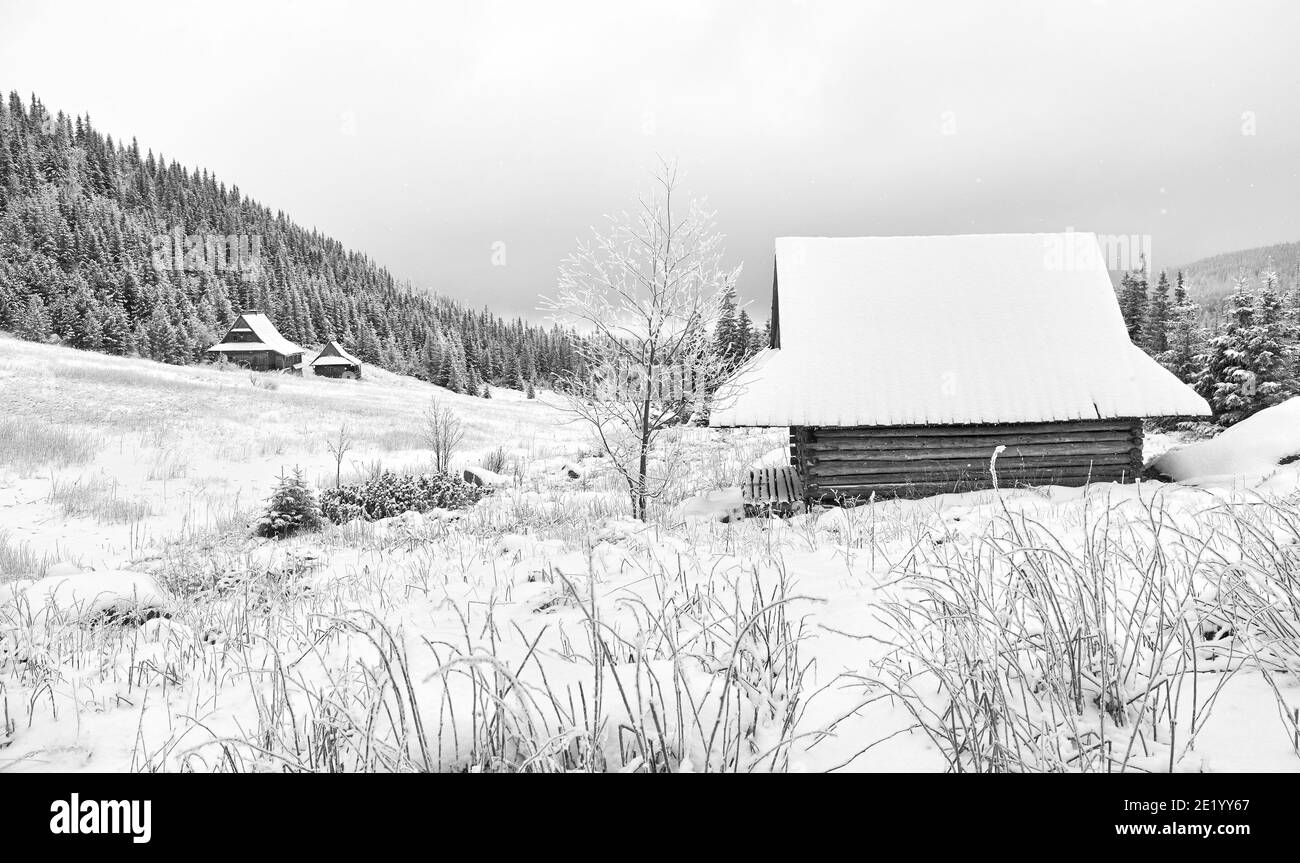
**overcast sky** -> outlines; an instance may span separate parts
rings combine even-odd
[[[1158,267],[1218,252],[1300,238],[1300,3],[1290,2],[816,2],[391,3],[65,2],[0,0],[0,88],[36,94],[53,110],[90,115],[98,128],[215,173],[263,203],[373,256],[398,276],[506,314],[533,314],[536,295],[552,288],[558,262],[605,214],[623,208],[659,155],[679,160],[687,188],[716,208],[732,262],[745,262],[741,291],[761,308],[770,282],[773,238],[784,235],[930,234],[1078,229],[1110,234],[1149,234]],[[493,266],[496,243],[504,243],[505,266]]]

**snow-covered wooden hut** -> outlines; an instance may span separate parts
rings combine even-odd
[[[306,362],[306,367],[311,369],[315,375],[336,378],[361,379],[362,362],[346,350],[336,341],[330,340]]]
[[[265,314],[255,310],[247,310],[238,315],[223,339],[217,344],[207,349],[206,353],[214,359],[222,358],[257,371],[292,369],[301,362],[304,350],[283,337]]]
[[[886,495],[914,496],[991,487],[990,461],[1000,445],[996,468],[999,484],[1079,484],[1131,480],[1142,470],[1142,417],[1209,415],[1207,402],[1130,342],[1098,243],[1092,234],[1065,233],[917,237],[783,238],[776,240],[771,347],[718,392],[710,423],[715,426],[789,427],[791,463],[799,474],[807,497]]]

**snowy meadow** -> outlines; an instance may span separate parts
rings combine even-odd
[[[363,381],[326,380],[112,357],[0,338],[0,771],[923,771],[1142,772],[1300,769],[1300,464],[1266,465],[1206,482],[1008,489],[802,512],[785,519],[743,518],[737,485],[743,471],[785,445],[786,432],[675,427],[663,446],[680,470],[645,522],[630,520],[626,486],[544,393],[535,401],[509,390],[484,401],[376,370]],[[315,490],[381,474],[431,471],[419,411],[435,396],[455,410],[467,433],[452,468],[496,462],[499,485],[475,506],[335,525],[282,540],[255,538],[251,529],[280,473],[297,467]],[[340,463],[328,448],[342,427],[356,440]],[[1151,455],[1178,441],[1150,436]]]

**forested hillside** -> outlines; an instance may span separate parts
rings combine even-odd
[[[75,347],[118,354],[134,354],[176,364],[198,361],[241,309],[265,310],[287,338],[307,347],[335,337],[365,361],[464,391],[477,391],[483,381],[519,388],[569,368],[575,361],[566,332],[498,318],[400,282],[372,260],[315,231],[297,226],[284,212],[272,212],[204,170],[188,170],[175,161],[98,131],[88,118],[53,114],[33,95],[27,104],[15,93],[0,102],[0,327],[35,341],[58,340]]]
[[[1217,308],[1223,299],[1234,291],[1236,280],[1241,277],[1258,280],[1266,272],[1276,273],[1284,286],[1300,285],[1300,242],[1291,242],[1219,254],[1198,260],[1180,268],[1186,278],[1191,298],[1204,306]]]

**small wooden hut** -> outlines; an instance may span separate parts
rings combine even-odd
[[[304,349],[285,339],[266,315],[256,310],[246,310],[237,317],[222,340],[208,349],[206,353],[214,359],[223,358],[230,362],[258,371],[293,369],[301,363]]]
[[[324,345],[307,363],[315,375],[336,378],[361,379],[362,362],[342,347],[337,341],[331,340]]]
[[[1210,414],[1207,402],[1130,342],[1100,248],[1091,233],[862,238],[780,238],[776,243],[770,348],[718,392],[710,425],[789,427],[790,457],[808,499],[877,495],[914,497],[992,487],[995,469],[999,485],[1081,485],[1091,481],[1132,481],[1142,469],[1142,417]]]

